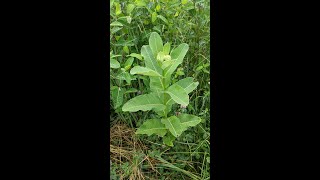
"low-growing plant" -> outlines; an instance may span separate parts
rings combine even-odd
[[[186,108],[189,103],[189,93],[196,89],[199,83],[194,81],[193,77],[187,77],[172,84],[172,79],[173,73],[182,62],[189,48],[188,44],[184,43],[181,44],[170,52],[170,43],[163,44],[163,42],[159,34],[155,32],[152,32],[149,39],[149,45],[142,46],[141,51],[141,55],[143,56],[145,67],[139,66],[134,66],[130,71],[130,75],[142,75],[150,77],[149,78],[150,93],[137,96],[131,99],[122,106],[122,111],[135,112],[140,111],[147,111],[152,110],[156,112],[158,116],[155,118],[146,120],[137,130],[135,134],[145,134],[149,136],[154,134],[163,138],[163,143],[169,146],[173,146],[173,141],[183,133],[189,127],[195,126],[201,122],[200,118],[194,115],[182,113],[180,114],[175,114],[171,112],[173,103],[180,104],[182,108]]]

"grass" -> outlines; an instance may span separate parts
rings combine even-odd
[[[189,129],[174,141],[174,147],[165,146],[157,136],[134,135],[136,128],[140,127],[145,120],[153,117],[152,113],[139,111],[135,113],[129,113],[120,111],[122,106],[116,107],[113,98],[111,97],[110,107],[111,111],[110,119],[111,135],[110,139],[111,175],[111,179],[210,179],[210,74],[209,70],[210,66],[210,8],[208,0],[196,1],[194,0],[184,4],[180,1],[125,0],[114,0],[111,9],[110,24],[116,21],[123,25],[110,26],[110,49],[113,55],[120,55],[115,58],[120,64],[123,69],[110,69],[110,85],[126,89],[135,88],[136,92],[128,93],[123,95],[122,105],[128,100],[146,91],[146,80],[142,78],[134,78],[126,73],[125,65],[131,53],[135,53],[140,54],[140,49],[142,45],[148,44],[148,39],[151,32],[158,32],[165,42],[171,42],[172,48],[182,43],[188,43],[190,48],[185,58],[183,64],[179,66],[180,70],[176,73],[173,81],[177,81],[185,77],[193,77],[200,83],[195,91],[190,94],[190,103],[186,109],[182,109],[178,106],[174,106],[174,112],[185,112],[196,115],[202,118],[202,123]],[[151,14],[155,12],[166,19],[158,17],[153,23]],[[141,60],[134,58],[132,66],[143,64]],[[135,8],[130,12],[130,6],[134,4]],[[160,10],[155,9],[160,4]],[[146,6],[139,6],[144,4],[145,2]],[[119,14],[119,6],[121,10]]]

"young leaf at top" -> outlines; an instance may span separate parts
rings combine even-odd
[[[163,50],[163,42],[159,34],[155,32],[152,32],[149,39],[149,45],[152,51],[154,56],[156,56],[159,52]]]
[[[123,111],[135,112],[140,110],[143,111],[147,111],[153,109],[161,110],[165,108],[165,104],[164,106],[161,101],[155,93],[151,93],[149,94],[141,95],[129,100],[129,101],[124,104],[122,108]]]
[[[171,132],[174,137],[176,137],[180,136],[183,131],[184,128],[181,125],[180,119],[179,118],[175,116],[171,116],[171,117],[164,119],[161,120],[161,124],[162,122],[168,130],[169,129],[170,133]]]
[[[168,41],[163,47],[163,51],[165,55],[169,55],[170,51],[170,44]]]
[[[143,125],[139,127],[135,134],[147,134],[149,136],[153,134],[156,134],[162,137],[167,133],[167,129],[164,124],[161,123],[160,120],[156,119],[148,119],[147,121],[143,123]]]
[[[144,67],[138,66],[136,66],[132,68],[130,72],[130,73],[134,75],[135,74],[145,75],[150,76],[154,76],[161,77],[161,76],[158,72],[154,71],[151,69]]]

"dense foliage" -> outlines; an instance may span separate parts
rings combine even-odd
[[[210,8],[208,0],[197,1],[182,0],[115,0],[110,2],[110,83],[111,135],[110,139],[111,163],[111,179],[210,179],[210,113],[210,74],[209,70],[210,62],[210,23],[209,14]]]

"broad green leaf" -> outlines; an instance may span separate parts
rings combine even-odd
[[[132,74],[137,74],[151,76],[156,76],[161,77],[161,75],[155,71],[151,69],[144,67],[138,66],[136,66],[132,68],[130,72]]]
[[[173,142],[176,138],[169,132],[163,137],[163,143],[169,146],[173,147]]]
[[[118,26],[122,27],[123,25],[123,24],[117,21],[113,22],[109,25],[112,26]]]
[[[170,44],[168,41],[163,47],[163,51],[165,55],[169,55],[170,51]]]
[[[151,50],[152,50],[154,57],[161,51],[163,50],[163,42],[159,34],[155,32],[152,32],[149,39],[149,45]]]
[[[128,102],[123,105],[122,110],[124,111],[135,112],[140,110],[143,111],[147,111],[153,109],[161,110],[165,108],[165,105],[163,105],[159,98],[153,93],[148,94],[142,95],[141,95],[129,100]]]
[[[114,59],[110,59],[110,67],[113,68],[120,68],[120,63],[118,61]]]
[[[161,15],[156,16],[159,18],[167,24],[168,24],[168,20],[164,17]]]
[[[167,67],[164,71],[164,77],[169,78],[176,69],[183,61],[183,59],[187,52],[189,48],[188,44],[182,43],[176,48],[172,50],[171,54],[171,58],[174,62],[175,61],[171,66]]]
[[[160,74],[162,74],[163,70],[159,66],[153,54],[150,46],[148,45],[144,45],[143,47],[142,45],[141,51],[141,55],[143,56],[145,63],[146,67],[151,69],[159,73]]]
[[[172,103],[166,103],[167,101],[171,99],[170,95],[167,95],[169,94],[159,92],[159,95],[158,95],[161,100],[163,100],[163,101],[166,106],[166,108],[165,109],[160,111],[156,111],[157,114],[164,117],[165,116],[172,110],[172,105],[174,102],[172,99]]]
[[[169,94],[174,101],[179,104],[186,106],[189,104],[189,97],[187,93],[182,87],[177,84],[174,84],[170,86],[165,92]]]
[[[182,79],[175,83],[176,84],[182,87],[186,92],[188,94],[194,90],[198,86],[199,82],[193,82],[193,78],[192,77],[188,77],[183,79]],[[172,98],[167,101],[166,106],[172,105],[174,102]]]
[[[131,13],[135,7],[135,5],[133,4],[129,4],[128,3],[127,8],[126,10],[127,14],[131,14]]]
[[[194,82],[192,77],[188,77],[183,79],[182,79],[175,83],[176,84],[177,84],[183,88],[184,88],[184,89],[186,92],[188,94],[194,90],[198,86],[199,82]]]
[[[150,87],[151,91],[155,92],[158,91],[163,91],[165,88],[164,84],[161,77],[150,77]]]
[[[135,134],[147,134],[149,136],[153,134],[156,134],[162,137],[167,133],[167,129],[164,124],[161,123],[159,119],[149,119],[145,121],[147,122],[142,123],[144,124],[138,128]]]
[[[201,122],[201,118],[198,117],[198,116],[187,114],[181,114],[177,117],[180,119],[181,125],[184,130],[183,131],[187,130],[188,127],[193,127],[200,123]]]
[[[162,122],[168,130],[169,129],[170,133],[171,132],[174,137],[176,137],[180,136],[183,131],[183,126],[182,128],[180,120],[179,118],[175,116],[171,116],[171,117],[164,119],[161,120],[161,124]]]
[[[151,19],[152,17],[152,22],[155,22],[157,18],[157,14],[158,13],[154,12],[153,11],[152,15]]]
[[[140,60],[143,60],[143,58],[140,54],[132,53],[129,55],[128,56],[134,57]]]
[[[116,109],[122,105],[123,101],[123,94],[124,90],[123,92],[122,88],[118,87],[119,88],[115,88],[111,90],[111,94],[114,105],[115,110]]]

